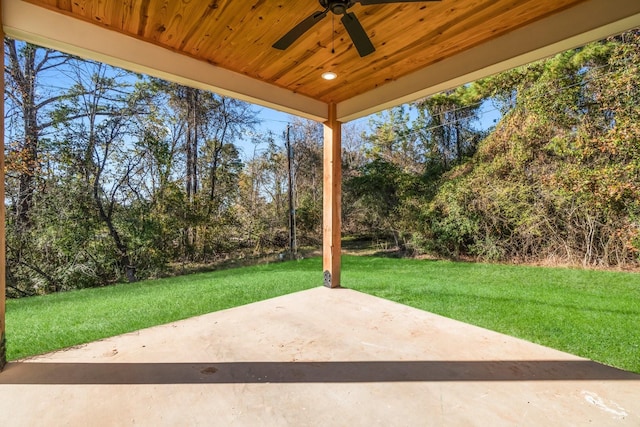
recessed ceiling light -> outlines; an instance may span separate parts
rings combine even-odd
[[[330,72],[330,71],[328,72],[324,72],[321,76],[323,79],[328,80],[332,80],[336,78],[337,78],[337,74],[334,72]]]

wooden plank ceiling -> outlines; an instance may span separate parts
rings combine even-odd
[[[27,0],[32,4],[50,9],[212,64],[326,103],[340,103],[510,32],[575,5],[584,0],[446,0],[431,2],[363,6],[357,3],[349,10],[356,14],[377,50],[364,58],[359,56],[338,17],[330,14],[285,51],[276,50],[270,46],[296,24],[314,12],[322,9],[317,0],[92,0]],[[319,78],[323,71],[334,71],[339,77],[331,82]]]

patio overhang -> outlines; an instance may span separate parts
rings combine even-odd
[[[408,14],[423,14],[424,24],[405,29],[416,35],[397,42],[384,39],[383,29],[376,30],[375,11],[361,17],[362,25],[376,32],[371,41],[385,44],[368,57],[360,58],[337,29],[336,37],[343,46],[331,54],[326,42],[316,40],[321,30],[304,35],[298,43],[305,46],[283,52],[269,47],[297,18],[288,19],[284,15],[290,12],[293,17],[305,16],[319,8],[315,0],[291,0],[265,35],[247,34],[245,40],[256,45],[261,54],[247,48],[247,54],[265,57],[261,63],[276,64],[269,74],[248,67],[255,66],[250,59],[220,60],[215,53],[201,55],[149,35],[140,35],[124,23],[106,24],[104,16],[120,13],[125,21],[125,12],[116,10],[116,1],[88,2],[83,6],[52,0],[4,0],[3,5],[3,28],[7,36],[139,72],[214,92],[317,121],[328,120],[328,104],[336,104],[337,121],[346,122],[404,103],[409,102],[633,28],[640,25],[640,3],[626,0],[482,1],[452,0],[399,7],[395,5],[375,6],[385,13],[391,8],[399,9],[395,14],[404,20]],[[399,51],[412,38],[418,39],[425,50],[434,50],[428,57],[415,50],[416,64],[406,64],[411,58],[390,55],[388,45]],[[260,9],[282,9],[283,0],[267,5],[255,0],[234,1],[248,6],[248,20],[261,15],[265,21],[272,15]],[[492,9],[483,22],[476,22],[468,15],[486,9]],[[339,74],[334,82],[320,80],[320,73],[330,69]],[[176,28],[175,38],[182,38],[198,21]],[[447,32],[461,44],[460,48],[448,46]],[[232,26],[234,21],[221,13],[220,25]],[[152,0],[147,12],[150,20],[156,2]],[[219,11],[227,1],[212,1]],[[362,14],[370,10],[361,7],[355,12]],[[302,83],[300,73],[309,74]],[[367,82],[367,68],[373,72]],[[511,24],[505,24],[502,19],[512,19]],[[424,33],[433,37],[422,40]],[[378,54],[387,54],[382,60]]]
[[[2,29],[7,36],[246,101],[325,123],[325,140],[332,149],[325,149],[324,270],[331,287],[339,286],[340,253],[340,123],[408,102],[632,28],[640,26],[640,2],[625,0],[445,0],[434,2],[363,6],[357,3],[350,10],[357,14],[377,51],[363,58],[358,55],[341,24],[327,17],[283,52],[270,46],[295,24],[320,8],[316,0],[211,0],[207,2],[169,2],[157,0],[111,0],[75,2],[68,0],[2,0]],[[339,77],[331,82],[319,79],[323,71],[335,71]],[[4,331],[4,303],[0,307],[0,332]],[[4,278],[2,274],[0,292],[4,301]]]

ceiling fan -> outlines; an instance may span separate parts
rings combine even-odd
[[[315,12],[295,26],[271,47],[281,50],[285,50],[307,31],[331,12],[336,15],[342,15],[341,20],[360,56],[363,57],[374,52],[375,48],[366,33],[355,14],[351,12],[346,11],[356,3],[359,3],[364,6],[371,5],[417,2],[436,1],[442,0],[319,0],[320,4],[325,10]]]

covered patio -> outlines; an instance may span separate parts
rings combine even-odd
[[[601,365],[581,358],[348,289],[317,288],[140,331],[8,365],[0,377],[0,409],[6,426],[59,425],[190,425],[303,426],[328,425],[363,426],[467,426],[471,425],[522,426],[640,425],[639,401],[640,376]]]
[[[520,425],[639,424],[637,397],[639,377],[558,352],[345,289],[317,289],[118,337],[8,366],[0,376],[0,410],[13,425],[29,425],[44,421],[69,425],[94,423],[287,425],[291,424],[390,425]],[[451,0],[397,3],[383,0],[331,1],[357,15],[375,51],[361,57],[347,31],[331,12],[284,50],[271,47],[293,27],[325,7],[316,0],[213,0],[206,2],[143,0],[122,1],[4,0],[0,9],[3,35],[283,111],[324,123],[323,271],[318,273],[318,286],[341,287],[341,127],[346,122],[640,26],[640,2],[625,0]],[[0,367],[5,363],[5,296],[4,205],[0,215]],[[336,73],[333,81],[320,78],[326,72]],[[4,174],[3,157],[0,153],[0,173]]]

